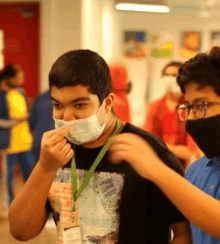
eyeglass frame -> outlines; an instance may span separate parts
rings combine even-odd
[[[201,119],[205,118],[207,109],[208,106],[219,105],[220,105],[220,102],[207,102],[199,101],[195,101],[193,104],[189,105],[185,104],[187,103],[180,104],[176,106],[176,110],[177,112],[178,110],[181,105],[185,105],[187,110],[187,116],[188,116],[191,110],[196,103],[200,103],[204,105],[205,110],[204,115],[202,118],[197,118],[196,114],[197,110],[192,110],[196,119]],[[182,121],[186,121],[189,119],[183,120],[181,119],[178,113],[178,111],[177,114],[180,120]]]

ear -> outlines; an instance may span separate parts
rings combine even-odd
[[[113,104],[115,97],[113,93],[110,93],[105,99],[106,104],[105,107],[105,112],[108,113],[110,112],[113,106]]]

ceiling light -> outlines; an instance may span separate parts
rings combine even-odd
[[[142,4],[125,3],[120,3],[116,5],[116,9],[118,10],[135,11],[148,12],[165,13],[169,12],[171,10],[166,6],[162,5],[158,5]]]

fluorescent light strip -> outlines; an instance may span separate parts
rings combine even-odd
[[[168,7],[167,6],[159,5],[155,5],[141,4],[125,3],[120,3],[116,5],[116,9],[119,10],[134,11],[149,12],[166,13],[170,11]]]

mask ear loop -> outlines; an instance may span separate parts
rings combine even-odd
[[[105,101],[104,99],[97,113],[96,112],[96,116],[98,116],[99,113],[102,108],[103,104],[104,106],[104,101]],[[105,126],[108,114],[105,114],[105,116],[104,121],[102,126],[100,125],[102,127]],[[99,118],[97,118],[97,119],[98,119]]]
[[[102,108],[102,107],[104,103],[104,99],[100,107],[99,108],[99,109],[96,114],[98,116],[99,113]]]

